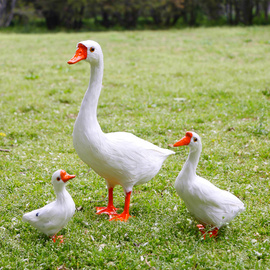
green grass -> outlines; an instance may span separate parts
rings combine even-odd
[[[55,269],[62,266],[62,269],[268,269],[270,264],[269,162],[270,40],[270,27],[260,27],[238,28],[208,28],[162,31],[109,32],[103,33],[12,34],[0,33],[1,42],[0,81],[0,148],[10,152],[0,152],[0,269]],[[72,145],[72,130],[89,78],[89,64],[81,62],[69,67],[66,62],[74,55],[76,42],[92,38],[102,45],[105,62],[104,85],[99,102],[98,119],[104,132],[117,131],[127,131],[165,148],[183,136],[186,130],[195,130],[203,139],[203,150],[198,168],[198,174],[206,178],[219,187],[230,191],[239,197],[246,205],[246,211],[237,217],[229,226],[222,229],[217,239],[202,240],[193,219],[175,192],[174,182],[188,154],[188,148],[175,149],[177,155],[169,157],[157,176],[146,184],[134,188],[131,209],[132,218],[126,223],[109,222],[106,215],[95,215],[95,207],[107,204],[107,194],[105,181],[87,167],[78,157]],[[52,173],[61,168],[78,176],[67,186],[77,206],[83,207],[61,232],[66,238],[64,244],[58,245],[29,225],[22,222],[23,213],[38,208],[53,200],[55,196],[50,181]],[[124,205],[124,196],[121,186],[115,189],[115,205],[122,210]]]

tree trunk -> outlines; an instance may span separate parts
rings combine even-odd
[[[155,25],[160,25],[161,23],[161,17],[159,11],[158,13],[158,8],[153,8],[151,11],[151,17],[153,18]]]
[[[243,16],[243,20],[244,24],[249,25],[251,25],[253,20],[253,16],[252,12],[253,8],[253,1],[251,0],[244,0],[242,4]]]
[[[13,18],[13,11],[16,4],[16,0],[0,0],[0,26],[7,27],[9,26]]]
[[[260,10],[260,0],[256,0],[255,3],[255,16],[259,16]]]
[[[234,2],[235,15],[234,24],[237,25],[238,25],[241,19],[240,16],[241,16],[240,9],[239,1],[238,0],[234,0]]]
[[[270,5],[269,0],[264,0],[263,3],[264,16],[266,21],[268,21],[268,13],[269,5],[269,3]]]
[[[227,2],[226,0],[226,3],[227,17],[228,15],[227,19],[229,24],[231,25],[233,24],[232,11],[232,0],[228,0]]]
[[[197,4],[197,0],[191,0],[190,2],[189,0],[188,6],[185,8],[187,8],[187,12],[189,15],[189,20],[188,22],[190,26],[195,26],[197,17],[197,10],[198,6]]]
[[[102,10],[101,15],[102,15],[102,19],[101,24],[107,28],[109,28],[111,26],[108,13],[104,10]]]
[[[174,26],[177,22],[181,16],[181,14],[175,14],[173,17],[173,19],[171,25]]]
[[[192,6],[189,13],[190,13],[189,25],[192,26],[194,26],[196,23],[196,8],[197,7],[193,6],[193,2],[192,5]]]
[[[43,14],[45,18],[47,27],[50,30],[55,29],[58,25],[59,27],[60,21],[60,14],[57,12],[50,10],[46,11],[44,11]]]

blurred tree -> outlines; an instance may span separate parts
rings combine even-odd
[[[13,12],[16,4],[16,0],[0,0],[0,27],[5,27],[9,26],[13,18]]]
[[[88,6],[94,6],[95,14],[96,21],[99,21],[99,17],[101,18],[100,23],[107,28],[117,25],[119,25],[127,29],[136,27],[140,13],[144,5],[144,0],[111,0],[113,1],[107,0],[88,0],[88,3],[92,3]]]
[[[242,7],[241,5],[243,23],[246,25],[252,25],[253,18],[253,14],[254,2],[253,0],[243,0],[242,3]]]
[[[231,20],[231,24],[239,25],[238,24],[240,23],[241,19],[241,7],[240,9],[241,0],[235,0],[233,1],[234,9],[235,16],[234,20],[232,17]],[[231,8],[232,10],[233,12],[233,7]]]
[[[84,10],[87,0],[34,0],[34,5],[36,9],[41,11],[45,19],[46,23],[48,29],[54,29],[59,26],[63,26],[67,28],[78,29],[82,26],[82,20],[84,16]]]
[[[169,4],[170,0],[156,0],[150,1],[152,0],[147,0],[144,2],[144,6],[141,11],[141,16],[145,18],[146,19],[150,19],[153,24],[157,26],[161,26],[165,24],[165,23],[168,19],[167,14],[168,16],[168,11],[164,10],[164,8],[166,9],[167,7],[170,11],[170,8],[166,6]]]
[[[263,0],[262,3],[264,14],[265,20],[268,21],[268,14],[269,10],[270,2],[269,0]]]
[[[227,20],[230,25],[237,24],[239,23],[240,17],[240,12],[239,3],[238,5],[239,0],[226,0],[225,3],[225,11],[227,18]]]
[[[237,25],[240,23],[242,23],[246,25],[251,25],[253,21],[253,19],[256,13],[259,13],[260,8],[260,2],[263,0],[226,0],[225,4],[226,6],[226,11],[228,23],[231,24]],[[255,12],[254,14],[254,9],[256,6]],[[257,1],[258,3],[254,2]]]
[[[44,17],[46,22],[47,28],[51,30],[52,29],[53,29],[60,25],[60,15],[62,8],[62,4],[63,4],[61,0],[60,1],[56,0],[47,0],[49,1],[43,0],[39,0],[41,1],[35,0],[34,5],[37,10],[40,10]]]
[[[182,15],[183,11],[184,5],[185,0],[157,0],[153,1],[149,0],[145,2],[145,11],[148,11],[149,15],[153,20],[155,25],[160,26],[170,26],[175,25],[175,24]]]
[[[204,14],[211,20],[218,20],[224,13],[224,1],[222,0],[206,0],[204,1],[200,1],[200,5]]]
[[[118,14],[123,7],[121,5],[121,1],[117,0],[111,0],[113,1],[107,0],[90,0],[91,4],[90,5],[95,11],[95,18],[96,22],[101,24],[102,25],[107,28],[112,27],[120,23],[118,20],[119,20],[119,16]]]
[[[109,28],[116,26],[120,26],[125,29],[133,29],[138,26],[138,22],[151,24],[160,27],[169,27],[175,25],[181,17],[185,24],[192,26],[199,25],[205,23],[205,19],[216,22],[222,18],[227,18],[227,23],[233,25],[242,24],[251,25],[256,17],[256,23],[269,23],[268,15],[270,0],[0,0],[0,26],[8,26],[13,18],[15,3],[16,5],[16,18],[13,20],[19,23],[27,22],[29,17],[44,17],[48,29],[53,29],[60,26],[71,29],[80,29],[83,25],[83,20],[88,21],[93,18],[97,24]]]
[[[75,29],[79,29],[82,27],[82,23],[85,13],[85,7],[87,3],[87,0],[69,0],[65,1],[66,3],[66,7],[64,4],[64,11],[66,12],[61,13],[61,22],[65,27]]]
[[[142,9],[144,5],[144,1],[140,0],[123,0],[121,1],[122,11],[121,9],[119,13],[118,11],[118,17],[120,21],[120,25],[126,28],[135,28],[137,24],[140,13],[141,7]]]
[[[196,24],[197,17],[199,10],[199,1],[201,0],[184,0],[184,4],[183,2],[184,7],[183,12],[183,16],[185,23],[186,23],[191,26],[195,26]]]

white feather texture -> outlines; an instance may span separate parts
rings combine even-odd
[[[97,119],[97,107],[102,85],[103,69],[103,55],[100,45],[94,41],[89,40],[78,43],[84,45],[87,49],[87,56],[85,60],[91,64],[91,75],[89,85],[82,102],[81,108],[74,126],[73,137],[73,142],[75,150],[80,158],[97,173],[106,180],[108,188],[112,188],[116,185],[121,185],[126,193],[131,191],[133,186],[145,183],[151,179],[157,174],[166,158],[175,152],[158,147],[151,143],[141,139],[129,133],[123,132],[107,133],[103,133]],[[94,48],[94,52],[90,52],[90,48]]]
[[[190,151],[188,158],[177,178],[176,177],[175,187],[178,194],[185,203],[186,206],[190,213],[200,222],[204,225],[211,225],[219,228],[228,223],[238,214],[245,210],[244,204],[235,196],[229,192],[218,188],[207,180],[197,175],[196,170],[202,147],[200,136],[194,132],[187,132],[192,134],[189,145]],[[197,141],[193,141],[195,137]]]
[[[23,221],[30,223],[34,227],[48,236],[52,236],[58,233],[69,221],[73,216],[75,212],[75,204],[72,198],[65,188],[65,183],[62,181],[60,173],[61,171],[60,169],[53,174],[52,178],[52,182],[56,195],[56,200],[39,209],[37,209],[23,215]]]

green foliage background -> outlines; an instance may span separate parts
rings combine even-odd
[[[128,29],[152,29],[177,28],[191,26],[252,25],[269,25],[270,21],[269,16],[270,4],[269,0],[255,0],[257,1],[245,0],[228,1],[220,0],[116,0],[112,1],[106,0],[2,0],[0,7],[0,27],[6,27],[10,25],[12,30],[28,32],[37,31],[43,31],[47,29],[56,31],[60,29],[71,30],[91,30],[93,31],[111,29],[119,30]]]

